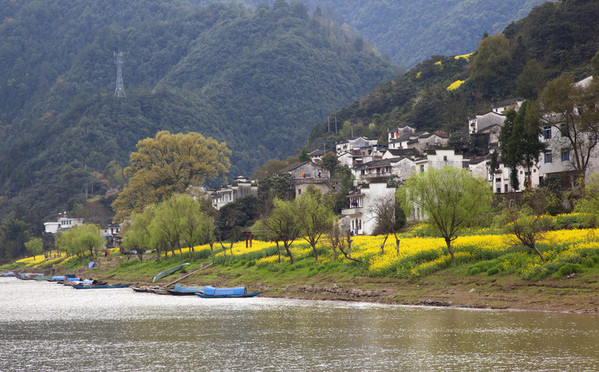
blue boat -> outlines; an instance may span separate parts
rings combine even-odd
[[[121,284],[119,285],[72,285],[73,288],[78,289],[103,289],[122,288],[126,288],[130,286],[132,284]]]
[[[13,271],[9,271],[9,272],[0,273],[0,277],[15,277],[16,275]]]
[[[215,288],[210,286],[206,286],[203,293],[197,293],[197,295],[203,298],[232,298],[253,297],[263,292],[259,292],[247,293],[245,287],[223,288]]]
[[[173,289],[166,289],[169,294],[176,295],[193,295],[199,293],[203,293],[206,287],[202,286],[198,287],[187,287],[181,286],[177,284],[178,285],[175,285]]]

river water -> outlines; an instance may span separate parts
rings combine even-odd
[[[130,289],[79,290],[48,282],[20,281],[13,278],[0,278],[0,371],[304,371],[481,371],[599,371],[599,315],[514,311],[501,311],[414,307],[328,301],[313,301],[263,298],[235,299],[204,299],[194,296],[163,296],[134,292]]]

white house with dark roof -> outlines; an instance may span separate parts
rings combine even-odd
[[[354,235],[369,235],[373,233],[376,226],[376,212],[377,204],[384,203],[394,203],[396,188],[388,186],[386,182],[371,182],[371,183],[363,185],[356,191],[348,195],[348,207],[342,210],[342,215],[349,220],[349,227]]]
[[[356,138],[351,139],[336,144],[336,152],[337,156],[341,155],[352,150],[370,146],[377,145],[378,141],[369,139],[365,137],[361,136]]]

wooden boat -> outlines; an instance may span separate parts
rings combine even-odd
[[[206,287],[202,286],[198,287],[186,287],[178,285],[175,285],[173,289],[166,289],[170,295],[194,295],[198,293],[203,293]]]
[[[231,298],[252,297],[257,295],[262,292],[258,292],[248,293],[247,292],[245,287],[225,288],[215,288],[210,286],[206,286],[203,293],[197,293],[197,295],[203,298]]]
[[[153,293],[153,290],[158,289],[160,289],[160,287],[156,286],[142,286],[140,287],[132,287],[132,288],[135,292],[148,293]]]
[[[153,278],[152,282],[155,282],[162,278],[171,274],[181,269],[185,266],[190,265],[190,263],[184,263],[168,269],[158,274]]]
[[[119,285],[72,285],[73,288],[78,289],[105,289],[122,288],[126,288],[130,286],[132,284],[121,284]]]

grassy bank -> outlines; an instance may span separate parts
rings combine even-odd
[[[294,263],[281,251],[281,262],[275,243],[255,241],[250,249],[243,242],[237,243],[225,254],[221,248],[216,250],[216,264],[207,268],[201,268],[212,261],[209,246],[195,247],[195,258],[188,249],[157,261],[155,256],[147,255],[142,263],[136,256],[121,256],[116,250],[107,257],[97,257],[95,268],[87,269],[88,258],[62,257],[46,260],[41,257],[25,259],[0,267],[0,271],[12,270],[57,272],[76,271],[82,276],[138,284],[149,284],[155,274],[180,263],[179,253],[185,262],[191,262],[186,271],[161,280],[157,284],[164,285],[189,273],[180,283],[189,285],[244,286],[263,291],[265,296],[325,299],[340,299],[389,303],[488,308],[509,308],[568,311],[599,312],[599,229],[560,229],[548,232],[538,245],[547,261],[543,263],[539,256],[520,246],[514,245],[509,237],[488,229],[468,231],[454,242],[456,264],[452,262],[442,239],[435,236],[427,226],[420,225],[401,235],[398,253],[395,247],[395,239],[391,236],[382,249],[383,236],[352,238],[351,257],[359,261],[350,261],[339,252],[335,253],[324,239],[318,245],[318,263],[313,257],[312,249],[307,243],[297,242],[291,247]]]

